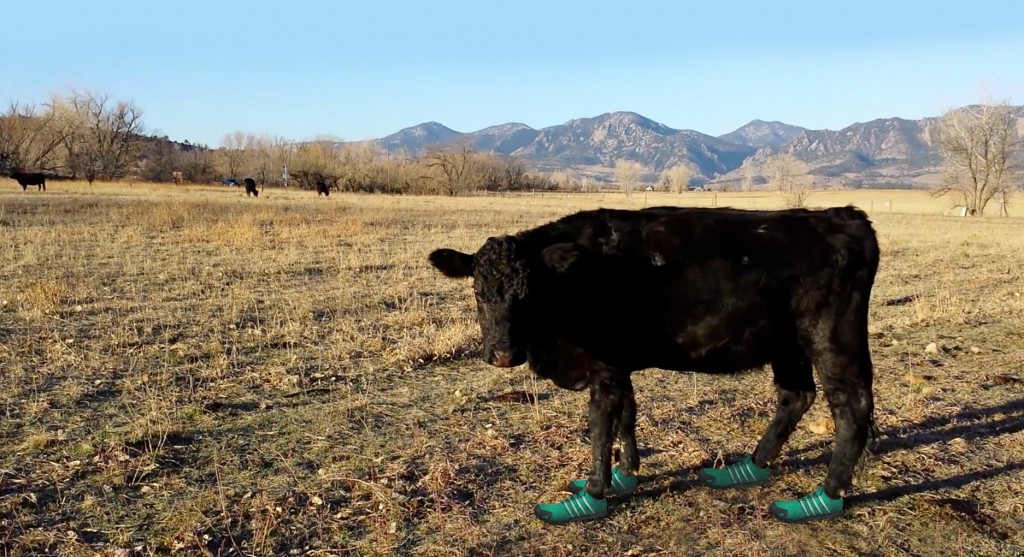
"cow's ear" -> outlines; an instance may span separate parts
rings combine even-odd
[[[470,254],[466,254],[452,249],[443,248],[432,251],[429,256],[429,260],[431,264],[447,277],[456,278],[462,278],[472,276],[474,268],[474,256]]]
[[[571,243],[558,243],[550,246],[544,249],[541,254],[543,260],[547,266],[560,273],[565,272],[578,257],[579,253],[575,245]]]

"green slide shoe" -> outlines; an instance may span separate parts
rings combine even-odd
[[[772,516],[783,522],[790,523],[800,523],[827,519],[842,516],[844,512],[844,498],[832,498],[825,494],[823,487],[819,488],[810,494],[792,501],[777,501],[771,504],[769,510]]]
[[[621,472],[617,465],[612,469],[611,484],[609,488],[606,492],[606,496],[612,496],[630,494],[635,490],[638,484],[638,478],[634,476],[629,476]],[[586,478],[581,480],[576,480],[568,484],[566,491],[575,494],[579,493],[584,490],[587,482]]]
[[[770,472],[769,468],[759,468],[753,463],[752,455],[748,455],[738,462],[719,469],[713,468],[703,468],[698,473],[699,480],[707,486],[716,489],[747,488],[768,484]]]

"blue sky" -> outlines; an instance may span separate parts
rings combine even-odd
[[[437,121],[461,132],[516,121],[538,128],[618,110],[634,111],[670,126],[721,135],[755,118],[834,130],[858,121],[893,116],[916,118],[979,100],[986,92],[1024,105],[1024,1],[975,1],[971,3],[863,0],[859,2],[692,2],[518,1],[514,2],[398,1],[349,2],[312,0],[225,2],[213,0],[152,3],[116,0],[90,2],[11,0],[5,7],[0,43],[0,101],[40,102],[71,87],[96,90],[136,102],[143,109],[148,130],[216,146],[226,133],[239,130],[303,139],[327,133],[349,141],[377,137],[426,121]]]

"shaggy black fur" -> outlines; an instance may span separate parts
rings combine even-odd
[[[811,210],[760,211],[658,207],[635,211],[605,209],[581,212],[518,234],[489,238],[474,255],[443,248],[430,253],[430,262],[448,277],[473,277],[484,359],[493,366],[510,367],[528,363],[535,373],[566,389],[590,391],[589,423],[593,466],[586,490],[594,497],[602,497],[609,486],[612,444],[616,435],[622,440],[621,469],[634,474],[640,466],[635,436],[636,407],[630,373],[647,368],[725,374],[771,365],[778,398],[776,413],[753,453],[756,464],[762,467],[774,459],[816,397],[812,369],[816,369],[837,426],[835,448],[824,485],[827,495],[838,498],[852,482],[852,474],[873,424],[872,362],[868,345],[868,305],[880,257],[876,235],[865,213],[852,207]]]

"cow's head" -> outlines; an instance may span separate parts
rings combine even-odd
[[[446,276],[455,278],[470,277],[474,278],[474,288],[478,313],[478,321],[481,328],[483,359],[492,365],[499,367],[512,367],[524,364],[527,358],[524,333],[527,301],[528,270],[529,266],[516,240],[510,236],[490,237],[475,254],[468,254],[446,248],[433,251],[429,257],[431,264]]]

